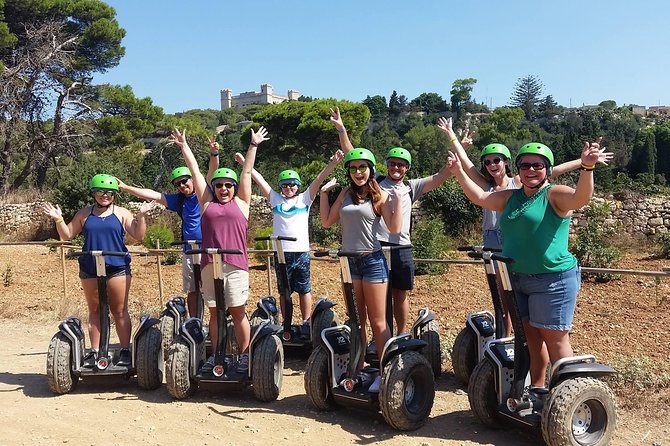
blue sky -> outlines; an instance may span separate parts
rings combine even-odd
[[[546,1],[539,0],[455,1],[450,0],[372,1],[272,0],[237,2],[205,0],[108,0],[116,10],[119,23],[128,32],[123,42],[127,52],[118,66],[95,78],[95,82],[131,85],[137,97],[149,97],[168,114],[196,108],[220,108],[219,90],[229,88],[236,94],[246,91],[259,91],[262,83],[270,83],[280,95],[292,88],[307,96],[361,101],[368,95],[383,95],[388,99],[393,90],[412,99],[424,92],[436,92],[448,101],[454,79],[476,78],[473,97],[494,107],[508,104],[516,80],[532,73],[544,83],[544,95],[551,94],[561,106],[595,104],[612,98],[617,104],[670,105],[670,64],[669,1],[580,0]]]

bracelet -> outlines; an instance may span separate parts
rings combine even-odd
[[[458,139],[457,136],[452,136],[454,137],[450,138],[448,142],[451,143],[452,143]]]
[[[346,128],[344,127],[340,128],[342,129],[337,129],[338,133],[342,134],[346,132]]]
[[[53,222],[57,225],[64,222],[64,219],[61,217],[57,219]]]
[[[257,143],[251,142],[250,141],[250,146],[257,147],[258,145]]]
[[[211,157],[215,157],[219,156],[219,152],[217,151],[213,152],[211,152],[210,155]]]
[[[580,167],[580,170],[588,171],[592,171],[595,170],[596,165],[595,164],[590,166],[585,165],[582,163]]]

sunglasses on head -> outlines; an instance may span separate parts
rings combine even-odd
[[[280,186],[283,189],[285,189],[295,187],[298,185],[295,183],[285,183]]]
[[[230,182],[221,182],[213,184],[217,190],[218,189],[225,187],[225,188],[230,189],[234,187],[235,185],[234,183]]]
[[[398,168],[398,169],[402,168],[406,168],[409,166],[405,163],[401,162],[388,161],[386,165],[390,168]]]
[[[181,180],[174,181],[173,184],[175,187],[179,187],[184,185],[188,183],[189,178],[185,178]]]
[[[502,160],[502,159],[498,157],[496,157],[492,159],[484,159],[484,163],[487,167],[488,166],[492,164],[498,165]]]
[[[113,197],[115,193],[115,191],[109,190],[97,190],[93,192],[96,197],[100,197],[104,196]]]
[[[366,172],[368,169],[368,165],[366,164],[361,164],[363,165],[355,166],[349,166],[348,170],[350,174],[353,174],[358,173],[356,172],[362,173]]]
[[[544,163],[537,162],[535,163],[520,163],[519,165],[519,169],[522,170],[529,170],[531,167],[536,171],[544,169],[546,167]]]

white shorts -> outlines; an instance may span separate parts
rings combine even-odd
[[[227,307],[233,307],[244,306],[247,302],[249,291],[249,272],[229,264],[222,263],[223,269],[223,273],[225,301]],[[211,308],[216,306],[216,301],[214,292],[213,266],[210,262],[202,271],[202,288],[203,298],[207,306]]]
[[[182,258],[182,281],[183,293],[186,294],[196,291],[193,270],[193,264],[192,257],[184,254]]]

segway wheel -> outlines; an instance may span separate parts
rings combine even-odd
[[[163,361],[161,354],[161,344],[163,340],[161,332],[155,325],[142,332],[137,342],[136,363],[135,365],[138,383],[139,387],[146,390],[153,390],[159,388],[163,379],[163,375],[159,365],[159,361]]]
[[[185,340],[179,337],[171,344],[166,364],[166,381],[168,392],[172,397],[179,399],[183,399],[192,395],[197,389],[198,385],[197,381],[190,376],[189,357],[189,347]]]
[[[455,339],[451,355],[452,368],[457,379],[467,385],[474,369],[478,362],[477,353],[477,341],[474,331],[466,327],[460,331]]]
[[[174,317],[170,314],[165,314],[160,317],[160,330],[162,338],[162,343],[164,359],[162,360],[167,361],[168,352],[173,341],[175,336],[175,321]]]
[[[434,377],[438,378],[441,374],[442,368],[441,370],[442,361],[440,337],[438,324],[436,320],[430,320],[422,329],[420,335],[420,339],[426,342],[427,346],[423,348],[422,353],[430,365],[433,371]]]
[[[312,316],[312,324],[311,322],[312,330],[311,337],[312,343],[312,347],[315,348],[318,346],[323,344],[321,337],[321,333],[324,329],[332,327],[337,325],[335,318],[335,314],[332,308],[327,308]]]
[[[469,379],[468,392],[468,398],[471,409],[480,422],[490,428],[499,428],[503,427],[501,417],[498,411],[498,401],[495,386],[495,374],[494,367],[489,360],[482,360],[475,367]]]
[[[330,377],[330,372],[327,349],[322,345],[318,345],[313,350],[307,362],[304,377],[304,385],[306,393],[313,406],[318,410],[327,411],[331,411],[337,408],[332,392]]]
[[[52,337],[47,354],[46,371],[48,383],[50,390],[57,394],[64,394],[70,392],[77,386],[79,378],[73,373],[71,364],[72,362],[72,346],[68,338],[59,331]]]
[[[425,424],[433,406],[435,393],[435,383],[432,369],[426,358],[417,351],[405,351],[394,357],[384,368],[379,397],[380,408],[384,418],[389,425],[398,430],[408,431],[417,429]]]
[[[544,406],[542,414],[542,434],[546,443],[550,445],[571,445],[576,444],[588,446],[609,445],[615,434],[617,419],[615,398],[609,386],[603,382],[594,378],[586,377],[578,377],[563,381],[552,389]]]
[[[258,341],[258,345],[254,349],[252,358],[251,371],[253,390],[255,397],[260,401],[266,402],[273,401],[277,399],[281,390],[283,382],[284,355],[282,343],[276,335],[266,335]]]

